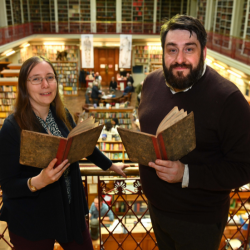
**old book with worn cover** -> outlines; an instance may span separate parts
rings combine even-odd
[[[182,110],[178,111],[178,107],[174,107],[164,118],[158,127],[156,135],[149,134],[138,131],[135,131],[121,128],[117,128],[121,138],[130,160],[133,162],[137,162],[143,165],[148,165],[149,162],[153,162],[157,159],[169,160],[173,161],[178,160],[182,157],[186,155],[193,150],[196,146],[195,128],[194,121],[194,116],[193,112],[187,115],[187,113]]]
[[[23,130],[21,134],[20,157],[20,164],[41,168],[46,168],[53,159],[57,158],[58,160],[55,167],[59,165],[63,160],[68,159],[70,163],[72,163],[77,161],[92,154],[104,125],[98,125],[98,122],[95,123],[94,117],[90,117],[84,121],[80,123],[73,129],[72,129],[67,138],[64,138],[56,136],[41,133]]]

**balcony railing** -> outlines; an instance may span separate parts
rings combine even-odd
[[[81,172],[86,195],[90,193],[88,189],[89,185],[93,185],[92,181],[88,182],[88,176],[94,176],[97,180],[98,194],[99,200],[102,200],[114,214],[114,221],[108,225],[99,214],[99,245],[100,249],[112,250],[121,249],[132,249],[154,250],[158,249],[152,226],[150,220],[147,204],[147,200],[142,190],[139,175],[138,167],[128,168],[125,171],[128,179],[118,177],[116,173],[111,171],[103,171],[96,167],[88,167],[81,165]],[[232,191],[230,195],[231,201],[230,211],[227,224],[222,237],[220,246],[218,250],[229,249],[233,249],[230,243],[237,239],[241,245],[238,249],[249,249],[249,221],[250,215],[249,211],[250,207],[250,188],[248,186]],[[7,225],[0,233],[0,240],[5,241],[6,245],[12,245],[8,240]]]
[[[0,28],[0,46],[34,34],[108,34],[149,34],[158,36],[160,41],[159,31],[160,32],[161,23],[130,22],[112,22],[109,21],[105,22],[37,22],[27,23],[8,27]],[[250,40],[246,40],[239,38],[233,37],[212,32],[208,32],[208,36],[207,47],[210,49],[232,58],[246,64],[250,65]]]

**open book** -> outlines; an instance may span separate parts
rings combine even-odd
[[[121,138],[130,160],[133,162],[137,162],[143,165],[148,165],[149,162],[153,162],[157,159],[170,160],[174,161],[179,159],[187,154],[193,150],[196,146],[195,128],[194,121],[194,116],[192,111],[189,115],[183,110],[178,111],[178,107],[174,107],[164,118],[159,125],[156,132],[156,135],[120,128],[117,128]]]
[[[20,164],[41,168],[46,168],[53,159],[57,158],[58,160],[55,167],[59,165],[63,160],[68,159],[70,163],[72,163],[77,161],[92,154],[104,125],[98,125],[98,122],[95,123],[94,117],[89,117],[89,118],[78,124],[75,128],[70,131],[67,138],[56,136],[35,132],[23,130],[21,134],[20,157]]]

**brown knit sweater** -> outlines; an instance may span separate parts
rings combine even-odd
[[[180,160],[183,164],[188,164],[189,170],[189,188],[182,188],[180,183],[171,184],[158,178],[154,169],[147,166],[140,165],[140,174],[143,190],[149,201],[157,208],[163,210],[170,216],[183,220],[192,221],[203,223],[212,223],[219,222],[224,214],[228,212],[229,206],[229,194],[231,189],[239,187],[250,182],[250,107],[241,93],[235,85],[222,77],[214,70],[207,66],[206,72],[201,78],[191,89],[186,92],[180,92],[176,94],[172,94],[170,90],[166,85],[162,69],[157,70],[148,75],[144,82],[142,90],[141,102],[139,108],[139,118],[142,132],[155,134],[158,126],[166,114],[175,106],[188,112],[194,111],[196,138],[196,149]]]

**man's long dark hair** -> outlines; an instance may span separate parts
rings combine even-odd
[[[15,105],[15,111],[14,116],[19,125],[21,129],[35,131],[40,131],[41,126],[38,120],[35,115],[32,107],[30,102],[29,95],[27,87],[27,79],[29,74],[34,67],[38,64],[44,61],[50,65],[53,70],[56,80],[58,83],[58,78],[55,70],[53,66],[49,60],[41,56],[33,56],[25,61],[21,67],[18,82],[18,92],[17,99]],[[59,94],[58,84],[57,87],[57,92],[55,98],[51,104],[55,107],[57,117],[63,121],[71,131],[72,128],[67,119],[65,109],[62,101]]]

